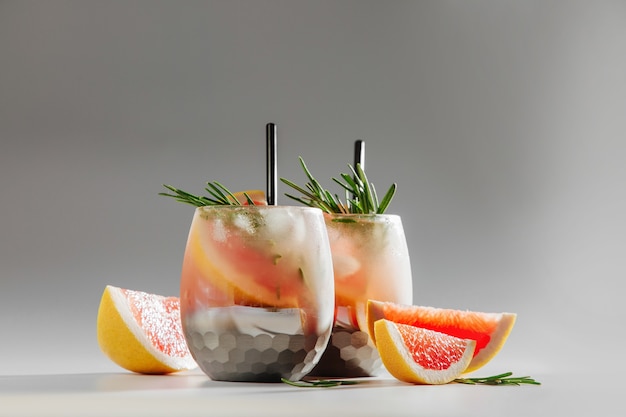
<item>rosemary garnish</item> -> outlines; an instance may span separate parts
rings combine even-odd
[[[519,377],[512,377],[512,371],[500,374],[486,377],[474,378],[458,378],[453,380],[452,382],[464,384],[475,385],[481,384],[484,385],[514,385],[516,386],[524,384],[537,385],[541,385],[541,383],[527,376]],[[292,381],[285,378],[281,378],[281,381],[290,385],[303,388],[326,388],[335,387],[343,385],[355,385],[363,381],[355,380],[319,380],[297,381]]]
[[[292,381],[285,378],[281,378],[281,381],[289,385],[304,388],[325,388],[334,387],[342,385],[355,385],[361,382],[360,381],[354,380],[319,380],[303,381]]]
[[[453,382],[473,385],[477,384],[492,385],[517,385],[526,384],[537,385],[541,385],[541,383],[533,379],[528,376],[518,377],[513,377],[511,372],[507,372],[501,374],[487,377],[479,378],[456,378]]]
[[[327,213],[349,214],[353,213],[364,214],[380,214],[384,213],[391,201],[397,189],[397,184],[392,184],[380,202],[379,200],[374,185],[368,181],[367,177],[361,165],[357,163],[355,168],[348,164],[351,174],[341,173],[342,180],[331,178],[345,190],[345,203],[337,194],[333,194],[322,186],[313,176],[300,156],[300,163],[309,181],[304,188],[285,178],[280,178],[282,182],[301,193],[301,197],[285,194],[289,198],[311,207],[316,207]]]
[[[207,182],[207,187],[204,189],[209,193],[211,197],[205,196],[198,196],[176,188],[172,186],[163,184],[164,187],[175,194],[164,193],[166,192],[159,193],[159,195],[173,198],[180,202],[198,207],[220,205],[243,205],[232,192],[218,182],[214,181],[215,182]],[[246,199],[248,205],[255,205],[254,202],[247,193],[243,193]]]

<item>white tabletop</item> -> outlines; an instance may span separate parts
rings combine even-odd
[[[546,416],[587,415],[623,416],[626,409],[618,398],[618,375],[604,374],[549,373],[532,375],[542,382],[542,386],[476,386],[457,384],[437,386],[418,386],[402,383],[387,375],[364,379],[359,385],[330,388],[297,388],[285,384],[231,383],[212,381],[198,370],[165,376],[139,375],[121,371],[116,373],[90,373],[0,376],[0,416],[7,416],[151,416],[274,416],[419,416]]]

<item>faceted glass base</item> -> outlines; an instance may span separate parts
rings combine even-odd
[[[309,376],[328,377],[364,377],[375,376],[382,366],[382,362],[376,348],[370,339],[368,334],[359,330],[335,327],[332,332],[330,341],[319,362],[311,372]]]
[[[239,307],[230,307],[221,309],[212,309],[198,313],[187,320],[184,329],[190,350],[200,369],[214,380],[261,382],[279,382],[284,378],[296,381],[300,379],[311,371],[326,346],[329,333],[304,335],[301,326],[301,311],[297,309],[268,310],[261,308]]]

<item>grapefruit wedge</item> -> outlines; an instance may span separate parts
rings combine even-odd
[[[186,251],[181,274],[185,287],[194,285],[197,276],[209,282],[212,287],[211,296],[225,294],[227,305],[233,302],[243,305],[285,308],[293,308],[299,306],[299,301],[306,292],[303,287],[307,284],[301,278],[302,271],[295,265],[283,262],[270,246],[261,250],[251,247],[242,238],[231,234],[223,243],[207,237],[213,234],[212,225],[207,224],[202,227],[192,227],[189,233]],[[186,303],[187,293],[182,293],[183,303]]]
[[[119,366],[133,372],[145,374],[163,374],[192,369],[198,366],[189,351],[183,335],[180,316],[180,303],[178,297],[168,297],[116,287],[108,285],[104,290],[99,307],[97,319],[97,335],[98,343],[103,353]]]
[[[513,313],[489,313],[438,308],[412,305],[403,305],[391,302],[383,302],[369,299],[366,314],[367,326],[370,336],[376,345],[378,336],[375,331],[375,323],[382,318],[398,323],[414,326],[439,332],[464,339],[470,339],[476,341],[476,345],[471,362],[465,372],[473,372],[488,363],[501,349],[506,341],[514,325],[517,315]]]
[[[266,196],[264,191],[258,190],[244,190],[246,191],[241,191],[233,193],[233,194],[240,204],[245,205],[249,205],[248,198],[247,200],[246,194],[250,198],[255,205],[268,205]],[[231,197],[228,198],[232,201]]]
[[[474,340],[459,338],[434,331],[381,319],[375,322],[374,326],[377,342],[377,349],[384,365],[391,375],[402,381],[417,384],[445,384],[460,376],[471,362],[476,344]]]

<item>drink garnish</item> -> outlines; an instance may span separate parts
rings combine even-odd
[[[164,187],[175,194],[172,194],[163,192],[158,194],[160,195],[170,197],[175,199],[180,202],[198,207],[221,205],[244,205],[237,196],[230,191],[223,185],[216,181],[212,182],[207,182],[207,186],[205,189],[209,194],[211,196],[200,196],[192,194],[169,185],[163,184]],[[250,196],[247,192],[243,192],[246,205],[256,205],[255,201]]]
[[[315,178],[307,167],[302,157],[299,157],[300,163],[309,181],[304,187],[300,186],[285,178],[279,178],[282,182],[301,193],[301,197],[285,194],[289,198],[311,207],[316,207],[327,213],[354,214],[383,214],[391,201],[397,189],[397,184],[393,183],[385,194],[383,198],[379,200],[373,183],[370,183],[361,164],[357,163],[355,167],[348,165],[352,174],[341,173],[342,180],[331,178],[346,191],[345,202],[337,194],[333,194],[322,186]]]

